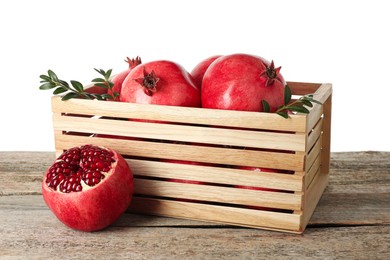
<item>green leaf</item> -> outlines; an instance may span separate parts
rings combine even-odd
[[[97,94],[93,96],[98,100],[103,100],[102,96]]]
[[[277,114],[287,119],[289,118],[287,117],[289,117],[287,112],[283,111],[279,111],[281,112],[277,112]]]
[[[101,96],[105,99],[113,99],[113,97],[109,94],[102,94]]]
[[[63,93],[67,91],[68,91],[68,89],[64,87],[59,87],[53,91],[54,96],[55,95]]]
[[[105,79],[101,78],[96,78],[91,81],[93,82],[105,82]]]
[[[270,112],[270,108],[269,103],[265,100],[264,99],[262,100],[263,110],[265,112]]]
[[[302,106],[289,106],[288,109],[295,112],[303,113],[308,114],[309,112],[310,111],[306,108]]]
[[[314,103],[316,103],[322,105],[322,103],[314,99],[309,100]]]
[[[313,107],[313,105],[310,100],[304,99],[300,99],[300,100],[303,104],[304,105],[309,107]]]
[[[39,88],[41,90],[46,90],[51,89],[56,87],[56,84],[51,82],[47,82],[49,83],[42,84]]]
[[[79,98],[80,96],[80,95],[74,92],[70,92],[68,93],[62,97],[63,102],[64,101],[68,100],[72,98]]]
[[[69,88],[69,84],[65,81],[61,80],[57,81],[62,85],[68,88]]]
[[[84,92],[84,88],[83,86],[80,82],[73,80],[71,80],[71,83],[73,87],[74,87],[76,91],[80,93]]]
[[[107,81],[110,77],[112,73],[112,69],[109,69],[105,74],[105,79],[107,79]]]
[[[49,76],[45,75],[40,75],[40,78],[46,81],[51,81],[51,78]]]
[[[48,70],[48,74],[52,81],[58,81],[58,77],[57,76],[52,70]]]
[[[108,86],[104,83],[96,83],[95,86],[101,87],[107,89],[108,89]]]
[[[111,81],[108,81],[109,86],[110,90],[114,85],[115,84]]]
[[[104,70],[100,69],[98,69],[94,68],[95,72],[96,71],[104,77],[106,72]]]
[[[284,104],[287,105],[291,100],[292,95],[290,87],[287,85],[286,84],[284,91]]]

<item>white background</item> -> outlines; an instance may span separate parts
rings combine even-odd
[[[155,1],[99,1],[72,1],[15,0],[2,2],[0,9],[0,71],[1,75],[0,128],[0,151],[21,150],[54,151],[50,101],[51,91],[39,91],[39,75],[52,68],[63,80],[75,79],[87,84],[97,75],[92,68],[113,69],[115,74],[125,69],[124,58],[140,55],[144,62],[160,59],[167,59],[182,64],[189,72],[201,60],[214,54],[229,54],[239,52],[260,55],[269,60],[273,59],[277,66],[282,66],[283,77],[289,81],[320,82],[333,83],[332,151],[382,150],[390,151],[389,125],[390,87],[388,78],[390,74],[390,0],[342,1],[251,1],[247,0],[231,1],[227,0]]]

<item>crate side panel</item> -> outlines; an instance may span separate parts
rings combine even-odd
[[[328,183],[329,175],[329,174],[318,171],[306,192],[305,193],[303,201],[304,208],[302,218],[302,225],[301,229],[304,230],[307,225],[308,224],[313,213]]]
[[[253,227],[260,228],[269,228],[281,230],[299,231],[300,216],[295,214],[279,213],[268,211],[245,209],[193,203],[143,198],[134,198],[128,211],[133,212],[172,217],[187,218],[195,220],[199,220],[208,221],[226,224],[230,224]]]

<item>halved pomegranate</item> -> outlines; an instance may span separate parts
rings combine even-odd
[[[96,231],[104,228],[108,226],[118,219],[121,214],[127,209],[131,201],[133,193],[133,175],[127,163],[121,155],[111,149],[92,145],[83,145],[85,146],[75,147],[70,149],[61,154],[49,168],[45,174],[42,184],[42,191],[45,202],[58,219],[66,225],[77,230],[88,231]]]

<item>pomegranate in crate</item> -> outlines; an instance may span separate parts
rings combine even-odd
[[[160,61],[153,61],[136,67],[131,71],[123,82],[120,97],[120,101],[125,102],[148,104],[153,104],[175,106],[196,107],[200,107],[200,92],[191,75],[181,66],[176,63],[169,61],[162,60]]]
[[[249,111],[254,111],[259,112],[264,111],[262,100],[265,100],[269,105],[271,112],[275,112],[279,106],[284,105],[284,90],[286,83],[280,72],[281,67],[275,68],[274,64],[261,57],[247,54],[234,54],[221,57],[214,61],[205,72],[202,83],[202,107],[208,108],[219,109]]]

